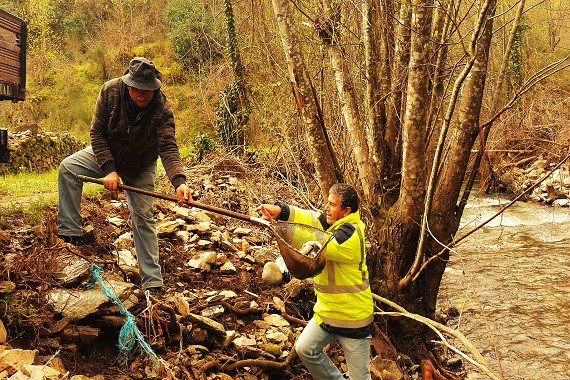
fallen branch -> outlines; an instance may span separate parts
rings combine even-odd
[[[375,294],[372,294],[373,298],[389,306],[398,311],[399,312],[374,312],[375,315],[393,316],[404,317],[412,319],[422,323],[435,332],[440,338],[443,343],[449,348],[483,371],[494,380],[502,380],[503,378],[492,370],[490,366],[480,353],[466,337],[460,332],[430,319],[417,314],[410,313],[406,309],[391,301]],[[477,360],[473,359],[448,343],[442,334],[441,331],[451,335],[458,339]]]
[[[226,373],[232,373],[238,370],[239,368],[250,367],[266,368],[280,370],[288,367],[291,361],[296,355],[295,349],[292,349],[285,361],[281,362],[259,359],[248,359],[235,362],[231,364],[220,364],[217,360],[211,361],[205,364],[198,370],[203,373],[210,370],[215,371],[222,371]]]

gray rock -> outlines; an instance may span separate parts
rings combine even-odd
[[[225,309],[220,305],[214,305],[216,306],[209,307],[204,309],[200,312],[201,316],[208,318],[212,318],[220,315],[224,313]]]
[[[236,267],[229,261],[225,263],[220,267],[220,272],[222,273],[229,274],[233,274],[237,272]]]
[[[211,319],[192,313],[188,313],[188,319],[212,333],[218,335],[222,336],[226,336],[226,330],[222,324]]]
[[[130,250],[126,249],[121,249],[117,251],[118,259],[119,266],[123,267],[121,266],[137,267],[137,263],[138,264],[136,259]]]
[[[58,284],[65,287],[78,283],[87,277],[90,273],[91,264],[83,258],[70,254],[63,254],[56,257],[54,264],[55,264],[52,275]]]
[[[180,227],[180,223],[177,221],[166,220],[157,223],[156,226],[157,235],[160,237],[166,237],[174,234],[178,231]]]
[[[283,275],[280,269],[275,262],[267,262],[264,266],[262,274],[262,281],[266,284],[270,286],[277,286],[281,284],[283,280]]]
[[[186,299],[183,294],[179,293],[175,293],[174,297],[172,299],[174,302],[176,310],[184,317],[186,317],[190,312],[190,308],[189,303]]]
[[[397,363],[392,360],[386,359],[376,356],[372,360],[370,364],[370,368],[373,379],[392,380],[403,380],[403,375],[398,366]]]
[[[278,327],[290,326],[290,323],[287,321],[281,316],[277,314],[271,314],[264,317],[263,320],[271,326]]]
[[[237,347],[250,346],[256,346],[257,343],[255,339],[244,336],[238,336],[233,340],[233,344]]]
[[[88,326],[69,325],[64,328],[60,336],[64,342],[73,342],[79,347],[85,346],[89,344],[100,335],[100,329]]]
[[[235,228],[233,232],[234,234],[241,238],[242,237],[246,235],[249,235],[252,231],[252,230],[248,228],[244,228],[238,227],[239,228]]]
[[[126,223],[127,222],[123,219],[119,217],[110,217],[112,218],[108,218],[108,222],[113,225],[120,228],[121,227],[123,227]]]
[[[92,289],[84,290],[75,290],[55,289],[47,294],[47,302],[50,304],[54,311],[60,313],[71,322],[81,319],[89,315],[97,313],[98,309],[103,305],[112,303],[101,291],[101,286],[98,281]],[[128,298],[132,292],[133,284],[126,283],[112,280],[107,280],[107,286],[111,288],[116,296],[123,301]]]
[[[207,240],[203,239],[200,239],[197,243],[199,249],[209,249],[211,248],[213,244],[212,241]]]

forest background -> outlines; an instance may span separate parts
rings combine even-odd
[[[222,0],[205,1],[165,0],[96,0],[2,0],[0,7],[29,22],[29,47],[27,61],[27,101],[17,104],[2,104],[2,122],[9,127],[32,123],[47,131],[69,132],[87,143],[93,108],[100,87],[104,81],[121,75],[131,58],[136,55],[145,56],[154,61],[164,76],[164,91],[174,107],[178,138],[182,146],[192,149],[196,136],[202,133],[216,140],[217,123],[216,106],[223,101],[233,77],[227,46],[227,23]],[[234,3],[235,28],[249,92],[251,109],[247,144],[255,146],[260,139],[263,145],[282,145],[280,140],[298,125],[287,69],[274,14],[270,2],[242,1]],[[552,0],[528,4],[519,29],[515,49],[507,68],[508,84],[501,95],[504,99],[533,72],[568,53],[570,6],[567,0]],[[568,98],[570,73],[562,72],[533,89],[518,105],[516,109],[491,135],[491,147],[512,147],[515,139],[532,139],[521,144],[535,145],[540,143],[537,136],[560,142],[560,136],[567,136],[569,115]],[[324,84],[332,78],[332,70],[325,51],[308,19],[297,11],[300,32],[310,73],[323,103],[324,114],[331,127],[341,123],[338,102],[334,92]],[[499,51],[506,43],[509,23],[513,17],[515,2],[499,2],[496,25],[503,25],[496,32],[494,47]],[[346,23],[356,23],[361,11],[359,2],[346,2]],[[363,83],[365,79],[363,59],[350,62],[356,81]],[[491,60],[492,70],[498,71],[501,57],[498,52]],[[490,99],[483,104],[482,116],[489,115],[491,107]],[[493,86],[487,86],[487,92],[494,92]]]
[[[457,230],[462,208],[455,209],[475,155],[469,158],[482,124],[490,131],[484,165],[495,169],[504,162],[514,164],[540,155],[555,162],[565,156],[570,136],[570,74],[567,69],[570,37],[568,0],[538,1],[526,4],[522,1],[453,1],[417,2],[365,1],[361,2],[281,1],[150,1],[30,0],[1,2],[0,6],[29,22],[28,86],[26,102],[2,105],[2,119],[8,127],[36,122],[42,130],[69,132],[87,142],[94,103],[102,82],[121,75],[133,55],[144,55],[163,72],[164,90],[174,107],[178,138],[186,153],[194,150],[197,158],[217,143],[241,146],[272,157],[273,162],[286,162],[293,173],[283,175],[307,196],[306,203],[321,207],[328,182],[343,179],[361,189],[375,243],[371,261],[373,289],[424,315],[432,313],[446,259],[433,261],[424,273],[419,267],[427,257],[437,257],[441,247],[435,238],[425,242],[428,214],[434,236],[448,243]],[[372,22],[379,52],[385,51],[372,74],[363,18],[375,6],[383,12],[370,13],[385,17]],[[381,138],[360,133],[376,123],[386,127]],[[326,129],[326,143],[316,150],[315,137]],[[395,37],[408,32],[408,49]],[[437,174],[432,181],[429,177],[434,161]],[[291,71],[301,75],[293,87]],[[391,68],[389,81],[381,69]],[[319,105],[311,112],[306,106],[315,103]],[[239,129],[228,134],[228,125]],[[306,125],[316,127],[307,134]],[[380,170],[365,167],[379,164]],[[310,82],[310,91],[301,88]],[[443,161],[436,157],[444,150]]]

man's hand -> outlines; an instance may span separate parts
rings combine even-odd
[[[258,207],[257,207],[255,211],[258,212],[262,212],[263,216],[262,215],[262,219],[267,220],[271,222],[272,221],[277,217],[278,217],[281,212],[281,207],[280,207],[276,205],[263,204]]]
[[[108,190],[113,193],[116,193],[118,188],[118,184],[120,183],[120,179],[118,173],[114,171],[105,176],[103,180],[104,184],[104,187]]]
[[[177,203],[181,206],[189,207],[189,205],[183,201],[190,201],[193,199],[191,193],[191,191],[187,184],[183,183],[183,184],[179,185],[177,189],[176,190],[176,195],[181,200]]]

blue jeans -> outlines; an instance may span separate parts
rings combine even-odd
[[[90,146],[66,158],[61,162],[58,177],[59,211],[57,220],[58,234],[66,236],[82,236],[82,222],[80,206],[83,184],[76,176],[83,175],[98,178],[104,177],[104,173],[100,169],[91,146]],[[153,198],[149,196],[127,191],[124,192],[129,207],[133,230],[134,243],[141,276],[143,289],[162,286],[163,282],[159,262],[158,240],[153,213]],[[155,176],[156,162],[145,168],[137,175],[121,175],[122,182],[126,185],[153,190]]]
[[[317,380],[342,380],[344,379],[338,368],[334,365],[330,359],[323,351],[324,347],[329,343],[338,339],[343,348],[350,380],[371,380],[369,365],[370,345],[371,336],[360,339],[356,339],[344,337],[329,333],[322,329],[317,323],[313,317],[304,329],[297,341],[295,349],[298,355],[306,366],[313,378]]]

